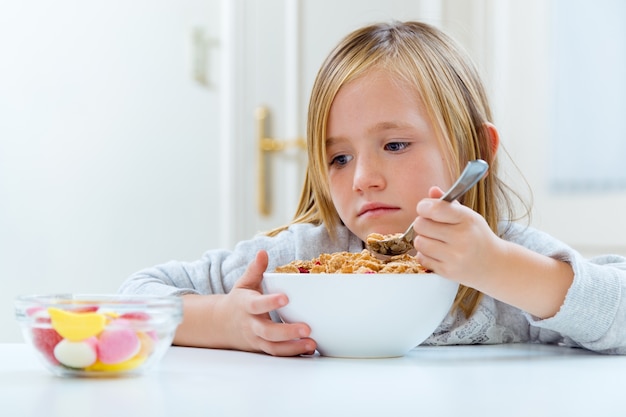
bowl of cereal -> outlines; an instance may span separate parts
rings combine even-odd
[[[49,295],[22,295],[15,299],[15,314],[25,340],[34,350],[37,356],[47,369],[57,376],[82,376],[86,377],[115,376],[143,373],[160,360],[172,342],[175,331],[182,319],[182,300],[178,297],[64,294]]]
[[[316,341],[318,353],[323,356],[354,358],[374,358],[403,356],[430,336],[449,312],[458,291],[458,284],[425,269],[411,255],[399,255],[381,261],[365,250],[360,253],[341,252],[321,255],[317,258],[306,261],[295,261],[264,274],[263,286],[266,293],[285,293],[290,302],[276,312],[284,322],[305,322],[311,327],[311,338]]]

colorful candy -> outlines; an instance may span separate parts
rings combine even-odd
[[[132,328],[128,327],[126,328],[122,327],[117,329],[105,330],[100,334],[98,348],[99,354],[98,356],[100,361],[105,364],[114,364],[126,361],[134,357],[140,351],[141,345],[140,339]]]
[[[33,343],[36,349],[38,349],[45,357],[49,361],[53,364],[58,364],[58,360],[55,358],[54,349],[59,342],[64,339],[55,331],[57,330],[46,328],[33,328],[32,331]]]
[[[147,322],[151,317],[143,312],[132,312],[121,314],[110,312],[101,312],[89,307],[77,309],[70,311],[50,306],[47,310],[34,310],[30,313],[44,326],[32,328],[33,344],[44,356],[49,361],[55,365],[59,364],[68,368],[90,372],[116,372],[129,370],[141,365],[153,351],[156,340],[156,334],[135,329],[137,322]]]
[[[94,336],[93,336],[81,341],[73,341],[69,339],[63,339],[54,347],[54,357],[62,364],[71,368],[83,368],[91,365],[95,363],[98,357],[98,339]]]

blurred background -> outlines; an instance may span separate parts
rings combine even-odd
[[[115,292],[125,278],[137,270],[174,259],[195,261],[207,248],[232,247],[236,241],[289,222],[297,204],[306,160],[295,139],[304,138],[308,93],[321,61],[339,39],[358,26],[380,20],[422,20],[444,29],[463,44],[476,61],[488,88],[501,140],[513,163],[505,160],[511,183],[535,203],[531,222],[590,256],[601,253],[626,253],[626,225],[619,216],[626,210],[626,127],[623,116],[626,112],[626,3],[619,0],[237,0],[109,0],[7,1],[0,3],[0,327],[0,341],[21,341],[11,303],[18,294],[60,292]],[[259,138],[271,137],[282,151],[260,151]],[[268,119],[258,119],[262,108]]]

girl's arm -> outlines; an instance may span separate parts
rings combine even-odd
[[[493,241],[487,245],[492,247],[482,261],[489,264],[482,276],[467,277],[472,281],[473,287],[492,297],[522,310],[540,319],[552,317],[559,311],[564,302],[567,293],[573,281],[574,274],[570,264],[532,251],[514,243],[503,240],[493,235]]]
[[[268,254],[263,250],[245,247],[243,252],[233,255],[224,251],[209,251],[202,260],[191,262],[170,262],[137,272],[123,282],[118,292],[127,294],[175,295],[183,298],[183,320],[177,329],[173,343],[177,345],[213,348],[233,349],[268,353],[273,355],[288,356],[310,353],[315,350],[315,342],[308,338],[310,331],[306,324],[286,324],[273,322],[268,313],[286,303],[287,297],[282,294],[263,295],[261,287],[263,272],[268,268]],[[239,277],[229,288],[228,279],[221,275],[224,269]],[[245,258],[253,260],[246,267]],[[230,263],[229,267],[223,268],[226,262]],[[235,261],[225,261],[226,257]]]
[[[310,328],[304,323],[285,324],[272,322],[269,312],[287,304],[288,300],[284,294],[262,294],[261,285],[263,273],[267,267],[267,253],[261,250],[229,294],[205,295],[188,294],[183,296],[184,318],[175,335],[174,344],[188,346],[228,349],[267,353],[278,356],[291,356],[314,353],[316,347],[315,342],[309,338]]]
[[[268,258],[266,251],[260,251],[241,278],[237,281],[233,289],[227,294],[202,295],[194,294],[183,295],[183,320],[175,333],[174,345],[212,348],[231,349],[266,353],[279,356],[293,356],[315,352],[315,342],[308,338],[311,329],[304,323],[285,324],[272,322],[269,312],[285,305],[288,301],[284,294],[262,294],[261,285],[263,273],[267,267]]]
[[[441,194],[441,189],[433,188],[429,199],[424,200],[418,204],[418,217],[415,223],[417,237],[415,241],[419,261],[426,267],[441,275],[478,290],[496,299],[518,308],[538,318],[546,318],[554,316],[559,310],[572,283],[574,274],[569,264],[530,250],[524,247],[502,239],[493,233],[482,216],[470,209],[456,202],[451,204],[437,199]]]

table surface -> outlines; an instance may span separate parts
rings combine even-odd
[[[37,360],[28,346],[18,343],[0,344],[0,411],[5,416],[84,416],[88,417],[109,416],[299,416],[525,416],[626,416],[623,381],[626,370],[626,356],[607,356],[576,349],[553,346],[519,344],[484,346],[418,347],[404,357],[381,359],[345,359],[315,356],[286,358],[234,351],[171,347],[159,365],[143,375],[119,378],[65,378],[53,376]]]

